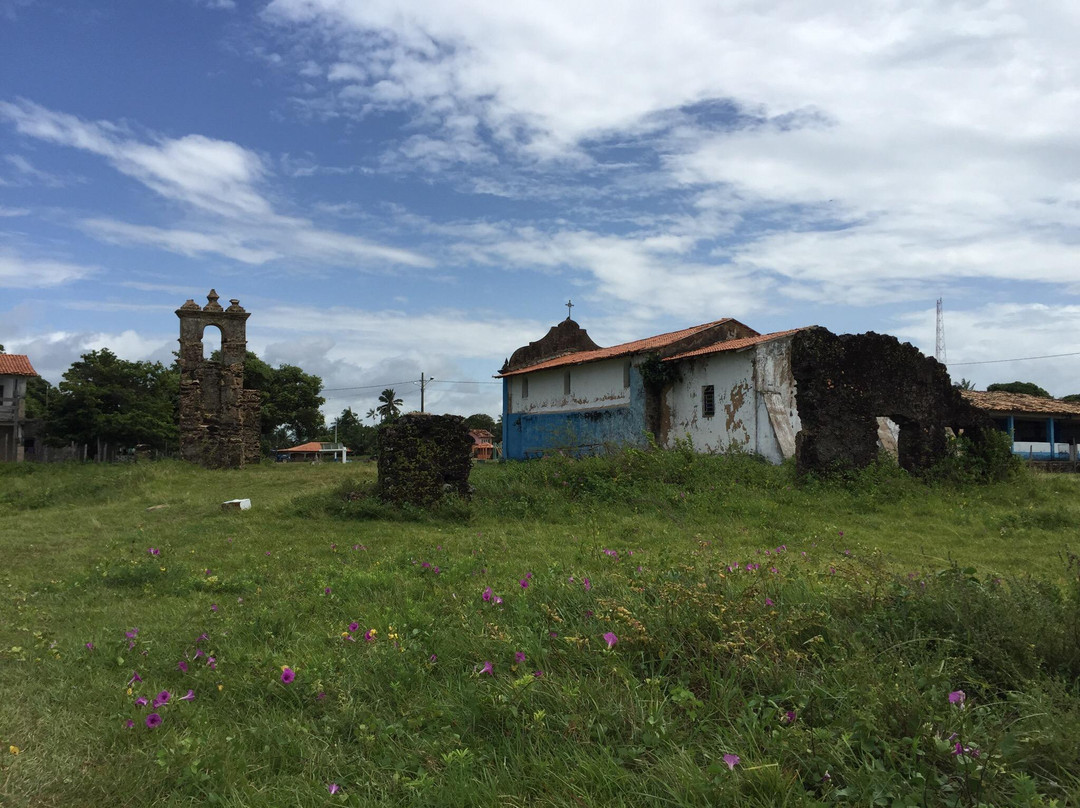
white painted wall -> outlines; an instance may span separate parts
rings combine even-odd
[[[666,444],[670,447],[676,439],[690,439],[698,452],[722,452],[730,448],[737,448],[752,452],[756,450],[757,418],[753,374],[753,350],[741,352],[726,352],[680,362],[681,381],[675,384],[665,397],[668,417]],[[712,384],[715,395],[715,415],[706,417],[702,410],[702,387]]]
[[[771,462],[778,463],[794,454],[794,437],[801,427],[795,403],[795,386],[790,369],[790,338],[774,340],[740,351],[723,352],[683,361],[680,365],[682,380],[667,393],[665,401],[669,416],[666,443],[670,448],[676,439],[690,438],[696,450],[704,452],[721,452],[733,449],[759,454]],[[714,387],[715,415],[706,417],[702,410],[702,388],[708,384]]]
[[[630,388],[624,386],[624,367],[627,361],[626,356],[579,365],[571,365],[528,373],[511,378],[509,413],[565,412],[596,409],[607,407],[626,406],[630,403]],[[571,376],[571,395],[565,395],[564,375],[567,370]],[[528,378],[528,397],[521,397],[522,378]]]

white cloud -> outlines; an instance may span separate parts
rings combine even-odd
[[[431,260],[413,251],[379,245],[356,236],[321,229],[307,219],[278,214],[259,189],[267,180],[268,170],[260,156],[234,143],[195,135],[174,139],[159,137],[148,143],[135,139],[123,127],[107,122],[88,122],[68,114],[53,111],[23,99],[17,102],[0,102],[0,116],[11,120],[21,134],[104,156],[115,168],[168,199],[180,202],[203,218],[200,228],[164,228],[131,224],[102,217],[83,220],[85,230],[111,243],[153,245],[188,256],[215,253],[248,264],[258,264],[284,257],[379,268],[387,265],[430,267]]]
[[[582,4],[563,0],[541,4],[468,0],[447,7],[418,0],[273,0],[264,15],[284,33],[317,31],[320,53],[306,55],[326,67],[323,101],[336,112],[366,116],[383,109],[407,112],[415,130],[386,153],[385,166],[429,172],[467,164],[472,191],[513,195],[523,180],[481,170],[497,153],[537,171],[536,186],[560,182],[559,165],[588,166],[608,143],[643,150],[642,167],[622,166],[616,175],[626,188],[651,194],[638,210],[661,198],[698,206],[694,214],[642,226],[619,237],[560,223],[547,235],[515,234],[500,245],[458,243],[462,252],[585,272],[608,301],[681,315],[700,310],[700,299],[730,295],[735,310],[753,311],[763,295],[780,292],[786,300],[868,304],[927,296],[960,283],[1019,277],[1075,289],[1080,239],[1080,66],[1074,51],[1080,36],[1080,7],[1073,3],[971,2],[873,0],[858,5],[845,2],[721,4],[699,0],[655,4],[640,0]],[[691,237],[712,248],[712,260],[692,259],[684,247],[662,254],[649,240]],[[731,235],[722,215],[749,224]]]
[[[1080,318],[1080,305],[1057,305],[1018,303],[993,303],[970,309],[951,309],[947,299],[944,316],[948,369],[955,382],[964,377],[974,382],[979,390],[994,382],[1033,381],[1057,397],[1080,392],[1080,355],[1050,356],[1056,354],[1080,354],[1080,338],[1074,325]],[[931,308],[904,315],[892,332],[902,339],[909,340],[932,356],[936,339],[935,308]]]
[[[86,278],[97,272],[96,268],[67,262],[44,259],[29,259],[11,252],[0,251],[0,288],[36,289],[53,287]]]

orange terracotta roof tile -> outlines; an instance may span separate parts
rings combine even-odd
[[[742,349],[790,335],[805,329],[799,328],[750,337],[720,342],[691,351],[666,358],[664,361],[674,361],[689,358]]]
[[[310,442],[286,449],[281,449],[277,451],[280,453],[294,452],[299,453],[318,452],[322,450],[322,442]]]
[[[574,364],[578,364],[656,350],[667,346],[705,330],[725,323],[732,322],[732,318],[724,318],[719,320],[610,347],[596,350],[580,351],[558,357],[526,367],[513,370],[497,375],[500,378],[557,367]]]
[[[966,400],[983,410],[1001,413],[1051,415],[1080,415],[1080,402],[1072,402],[1023,394],[996,391],[990,392],[965,390],[960,392]]]
[[[30,376],[35,377],[39,375],[32,366],[29,360],[28,356],[24,355],[0,353],[0,375]]]

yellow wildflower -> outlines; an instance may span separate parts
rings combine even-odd
[[[14,745],[10,745],[9,750],[10,754],[15,755],[20,754],[20,748]]]

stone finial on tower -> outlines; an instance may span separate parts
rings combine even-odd
[[[219,296],[214,289],[211,289],[207,296],[208,302],[203,308],[203,311],[222,311],[222,308],[218,302]]]

